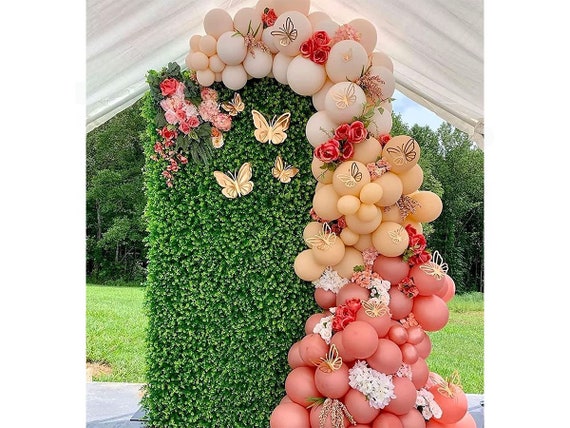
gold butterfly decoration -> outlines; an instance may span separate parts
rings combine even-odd
[[[457,394],[458,390],[462,390],[463,389],[461,384],[459,372],[456,370],[454,370],[450,377],[446,380],[441,379],[438,383],[438,390],[441,394],[450,398],[454,398]]]
[[[277,179],[282,183],[289,183],[293,177],[297,175],[299,171],[299,169],[290,165],[285,166],[282,156],[278,155],[275,161],[275,165],[272,169],[272,173],[273,177]]]
[[[222,108],[231,116],[236,116],[236,115],[244,110],[245,106],[241,98],[240,94],[236,92],[233,97],[232,101],[222,103]]]
[[[331,229],[330,225],[327,223],[323,223],[321,231],[314,235],[305,239],[305,241],[310,248],[316,248],[320,250],[326,250],[335,244],[337,236]]]
[[[402,226],[397,229],[392,231],[389,231],[388,234],[390,238],[394,244],[397,244],[401,242],[403,238],[402,238],[401,234],[404,228]]]
[[[343,53],[343,60],[345,63],[350,61],[353,57],[353,51],[351,47],[349,50]]]
[[[250,180],[252,176],[252,168],[250,163],[246,161],[240,168],[237,175],[230,172],[227,175],[219,171],[214,171],[214,175],[218,184],[222,187],[222,194],[226,197],[232,199],[250,194],[255,184]]]
[[[358,165],[353,161],[350,168],[350,174],[338,174],[338,177],[341,182],[345,184],[346,187],[351,188],[356,187],[357,183],[361,181],[362,177],[362,172],[360,172]]]
[[[362,307],[364,307],[366,313],[369,317],[373,318],[382,316],[388,313],[388,308],[385,304],[380,301],[376,299],[371,299],[367,301],[362,301]]]
[[[397,166],[401,166],[408,162],[412,162],[416,158],[417,154],[415,150],[415,146],[416,142],[413,138],[411,138],[400,147],[391,147],[387,148],[387,152],[394,156],[394,162]]]
[[[270,123],[258,110],[252,110],[252,114],[255,127],[254,135],[257,141],[264,143],[270,142],[275,145],[283,143],[287,136],[286,131],[289,127],[291,114],[290,112],[282,113],[276,120],[274,116]]]
[[[321,362],[318,364],[318,368],[325,373],[330,373],[340,369],[342,365],[342,359],[339,354],[338,350],[335,344],[331,344],[328,352],[326,357],[320,357]]]
[[[297,29],[295,29],[294,24],[291,18],[287,17],[285,24],[281,26],[278,30],[274,30],[269,33],[273,36],[279,37],[279,44],[284,47],[288,46],[292,42],[297,39],[298,33]]]
[[[336,104],[337,108],[341,109],[345,109],[352,105],[356,102],[355,85],[354,83],[350,83],[343,91],[337,92],[333,94],[333,98]]]
[[[432,257],[430,261],[424,264],[420,265],[420,269],[437,280],[441,280],[447,273],[448,269],[448,264],[443,262],[443,258],[437,249],[432,255]]]

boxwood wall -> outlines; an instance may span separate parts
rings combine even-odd
[[[307,317],[318,310],[313,298],[313,287],[296,276],[293,270],[294,257],[305,248],[302,238],[302,230],[310,220],[309,212],[316,182],[311,173],[312,148],[305,139],[305,123],[314,112],[310,97],[301,97],[273,79],[251,80],[240,92],[246,109],[234,118],[232,129],[225,136],[225,146],[215,151],[208,165],[190,162],[177,172],[174,187],[168,189],[161,174],[164,165],[150,159],[157,137],[155,119],[158,111],[148,95],[143,113],[147,121],[145,183],[148,202],[145,215],[148,223],[148,248],[147,309],[149,318],[147,392],[143,401],[151,427],[267,427],[272,410],[284,395],[284,382],[288,373],[287,354],[290,346],[304,335],[304,324]],[[289,110],[292,114],[288,137],[282,145],[262,144],[255,140],[251,109],[256,109],[271,117]],[[213,171],[236,171],[246,160],[252,163],[254,188],[250,194],[233,200],[225,198],[214,178]],[[271,169],[278,153],[288,162],[300,168],[300,173],[285,185],[271,176]]]

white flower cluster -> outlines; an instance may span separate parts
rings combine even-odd
[[[435,400],[433,394],[426,389],[422,388],[417,391],[416,407],[422,407],[422,414],[425,419],[428,420],[433,417],[437,419],[441,418],[442,414],[442,410]]]
[[[317,323],[313,329],[313,333],[319,334],[326,343],[329,345],[332,337],[332,320],[335,315],[329,315],[331,316],[324,317]]]
[[[378,279],[379,278],[372,278],[369,288],[370,290],[370,297],[378,299],[387,306],[390,302],[390,297],[389,292],[391,285],[390,281]]]
[[[400,367],[396,373],[396,376],[402,378],[408,378],[411,382],[412,378],[412,373],[411,366],[407,364],[403,363]]]
[[[349,280],[340,276],[338,273],[329,266],[325,270],[319,279],[311,283],[317,288],[321,288],[327,291],[333,291],[336,295],[341,288],[349,282]]]
[[[357,390],[364,394],[368,401],[370,406],[377,409],[382,409],[389,404],[392,398],[397,398],[394,394],[394,386],[392,380],[392,376],[379,372],[367,366],[366,361],[357,361],[349,371],[349,384],[352,388]]]

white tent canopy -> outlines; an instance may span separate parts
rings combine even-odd
[[[325,11],[336,23],[343,24],[357,18],[365,18],[374,24],[378,33],[377,50],[385,52],[393,61],[397,89],[411,99],[431,110],[444,120],[468,134],[479,146],[483,148],[483,0],[427,0],[408,2],[397,0],[352,0],[348,2],[333,0],[311,0],[311,11]],[[157,70],[174,61],[184,67],[184,60],[189,50],[189,38],[195,34],[205,34],[202,22],[207,12],[214,8],[223,8],[233,16],[240,8],[256,6],[257,0],[199,1],[162,0],[153,2],[144,0],[87,0],[87,131],[95,128],[138,100],[147,89],[146,74],[151,69]]]

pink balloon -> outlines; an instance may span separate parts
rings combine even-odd
[[[328,309],[336,305],[336,294],[329,290],[325,290],[321,288],[315,288],[314,297],[316,302],[320,307],[324,309]]]
[[[446,274],[445,279],[447,285],[447,289],[446,293],[442,298],[446,303],[450,301],[455,295],[456,291],[456,288],[454,280],[448,275],[447,276]]]
[[[418,359],[419,355],[415,346],[409,343],[404,343],[404,344],[400,346],[400,348],[402,352],[403,362],[406,364],[411,365],[415,363]]]
[[[402,422],[399,417],[393,414],[385,412],[381,412],[378,416],[373,423],[372,428],[403,428]]]
[[[451,386],[450,389],[454,393],[450,395],[447,391],[443,390],[440,385],[434,385],[427,390],[432,393],[434,397],[434,401],[439,405],[442,411],[442,414],[438,421],[443,424],[452,424],[457,422],[463,418],[467,412],[468,406],[468,401],[465,393],[458,387]]]
[[[426,422],[421,413],[417,409],[413,409],[406,414],[399,417],[401,422],[402,422],[403,428],[426,428]]]
[[[402,257],[388,257],[380,254],[375,260],[373,266],[373,271],[379,274],[384,279],[391,282],[392,285],[396,285],[409,274],[410,268],[407,262],[403,261]]]
[[[301,405],[294,403],[286,403],[282,404],[279,404],[273,411],[270,418],[270,428],[310,428],[309,417],[309,412]]]
[[[300,341],[298,341],[291,346],[288,353],[288,362],[289,366],[293,369],[297,367],[305,366],[306,364],[301,357],[300,352],[299,354],[300,346]]]
[[[429,274],[424,271],[421,267],[427,264],[423,264],[421,265],[416,265],[411,268],[409,275],[414,278],[414,282],[418,290],[420,295],[427,296],[435,294],[443,287],[444,281],[444,277],[438,278]],[[427,265],[428,265],[433,262],[428,262]]]
[[[280,400],[280,404],[289,403],[293,403],[293,401],[286,395]]]
[[[350,388],[349,383],[349,369],[346,364],[342,364],[338,370],[330,371],[324,371],[319,368],[315,371],[314,379],[316,387],[323,396],[337,399],[341,398],[347,393]]]
[[[370,357],[376,350],[378,343],[378,338],[375,328],[366,322],[357,320],[350,323],[344,328],[342,341],[345,349],[347,349],[349,353],[360,359],[364,359]]]
[[[376,317],[372,317],[367,314],[365,308],[361,307],[357,313],[356,318],[357,320],[366,322],[372,326],[376,331],[378,337],[384,337],[388,332],[390,328],[391,324],[391,320],[390,313],[388,312],[381,316]]]
[[[399,416],[404,415],[409,412],[414,408],[417,396],[416,389],[413,383],[408,378],[393,377],[392,381],[394,385],[394,394],[395,396],[384,409],[389,412]]]
[[[376,409],[370,406],[370,405],[364,394],[357,390],[351,388],[344,398],[344,404],[357,423],[370,423],[377,417],[380,412],[380,409]]]
[[[336,304],[337,306],[345,304],[346,300],[352,299],[354,298],[362,300],[368,300],[370,295],[369,290],[356,284],[351,282],[343,286],[339,291],[336,297]]]
[[[286,393],[292,401],[306,407],[312,403],[307,399],[310,397],[322,397],[315,385],[314,380],[315,367],[297,367],[289,373],[285,381],[285,387]]]
[[[434,295],[429,296],[416,296],[413,300],[413,306],[412,311],[414,314],[415,318],[424,330],[429,331],[437,331],[442,329],[447,324],[449,317],[449,310],[446,303],[440,298]]]
[[[306,335],[312,334],[313,332],[314,327],[320,322],[320,320],[326,316],[324,313],[317,313],[312,315],[307,319],[307,320],[305,324],[305,331]]]
[[[417,326],[413,326],[407,329],[408,335],[408,342],[414,345],[418,344],[422,341],[424,337],[424,333],[421,327]]]
[[[417,361],[411,365],[412,377],[412,382],[418,390],[425,386],[429,376],[429,368],[424,358],[418,357]]]
[[[421,358],[426,359],[430,354],[432,349],[432,345],[430,337],[424,332],[424,337],[420,343],[416,345],[415,345],[419,355]]]
[[[398,290],[396,286],[392,286],[389,291],[390,299],[389,308],[392,315],[392,319],[397,320],[404,319],[409,315],[412,310],[413,305],[413,301]]]
[[[375,370],[389,375],[396,373],[402,364],[403,360],[402,353],[397,344],[388,339],[378,339],[378,345],[376,351],[369,357],[367,359],[368,364]]]

